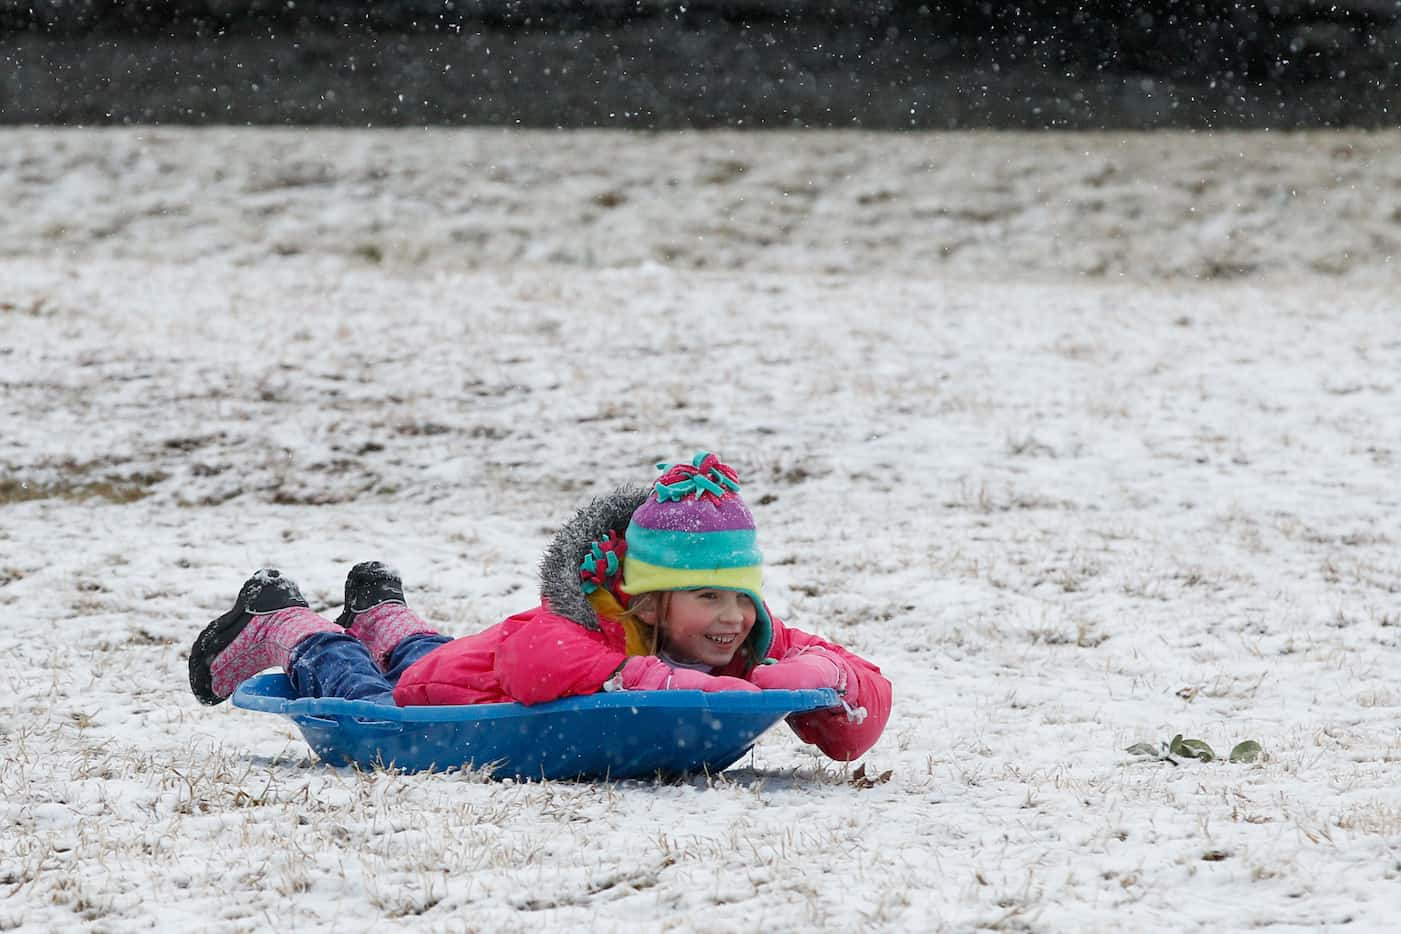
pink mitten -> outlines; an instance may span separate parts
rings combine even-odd
[[[623,690],[698,690],[708,692],[733,691],[755,691],[760,689],[745,680],[724,676],[715,676],[688,669],[671,667],[654,656],[634,656],[626,662],[617,676]]]
[[[793,690],[828,688],[845,691],[848,684],[847,669],[840,656],[820,646],[812,646],[790,652],[774,664],[755,668],[750,675],[752,682],[764,689]]]

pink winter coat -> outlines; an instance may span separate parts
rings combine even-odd
[[[513,616],[478,634],[454,640],[426,656],[406,670],[393,693],[398,706],[474,704],[513,701],[529,705],[565,697],[597,693],[626,660],[624,627],[611,619],[599,618],[596,630],[542,606]],[[772,618],[773,639],[768,655],[778,659],[794,649],[817,644],[833,651],[847,664],[847,703],[865,709],[865,719],[855,719],[841,708],[791,716],[788,721],[800,738],[837,760],[853,760],[868,750],[879,738],[890,715],[892,686],[874,665],[848,651]],[[744,678],[745,661],[738,658],[714,674]]]

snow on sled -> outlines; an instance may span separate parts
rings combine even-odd
[[[788,715],[837,706],[838,694],[830,689],[750,692],[636,691],[574,697],[531,706],[509,703],[450,706],[393,707],[337,698],[297,698],[284,674],[263,674],[245,681],[231,698],[236,707],[285,715],[293,720],[322,762],[418,771],[493,766],[493,776],[527,779],[627,779],[723,770],[746,753],[762,733]]]

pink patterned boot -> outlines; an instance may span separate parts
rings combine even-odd
[[[341,631],[336,625],[311,611],[297,586],[275,569],[261,569],[244,583],[233,609],[209,623],[196,639],[189,658],[190,683],[193,693],[203,704],[214,705],[226,700],[242,681],[269,667],[286,668],[292,649],[305,638],[316,633]]]
[[[355,565],[347,576],[344,608],[336,623],[346,627],[348,632],[364,643],[377,665],[383,670],[392,652],[407,637],[420,634],[437,634],[436,630],[406,605],[400,576],[396,570],[378,561],[369,561]]]

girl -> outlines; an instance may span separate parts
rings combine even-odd
[[[541,604],[474,635],[454,640],[439,634],[407,607],[398,573],[378,562],[359,563],[347,575],[344,610],[334,623],[312,612],[295,584],[271,568],[259,571],[245,583],[233,608],[203,629],[190,654],[191,689],[204,704],[220,704],[246,678],[268,667],[282,667],[299,696],[365,699],[398,706],[511,702],[530,704],[602,691],[685,689],[705,691],[834,688],[842,698],[839,707],[789,717],[797,736],[838,760],[855,760],[877,741],[889,717],[892,687],[877,667],[846,650],[772,618],[760,592],[762,558],[756,544],[754,519],[739,495],[738,476],[714,455],[702,450],[688,464],[668,465],[650,490],[624,487],[585,506],[559,531],[541,563]]]

